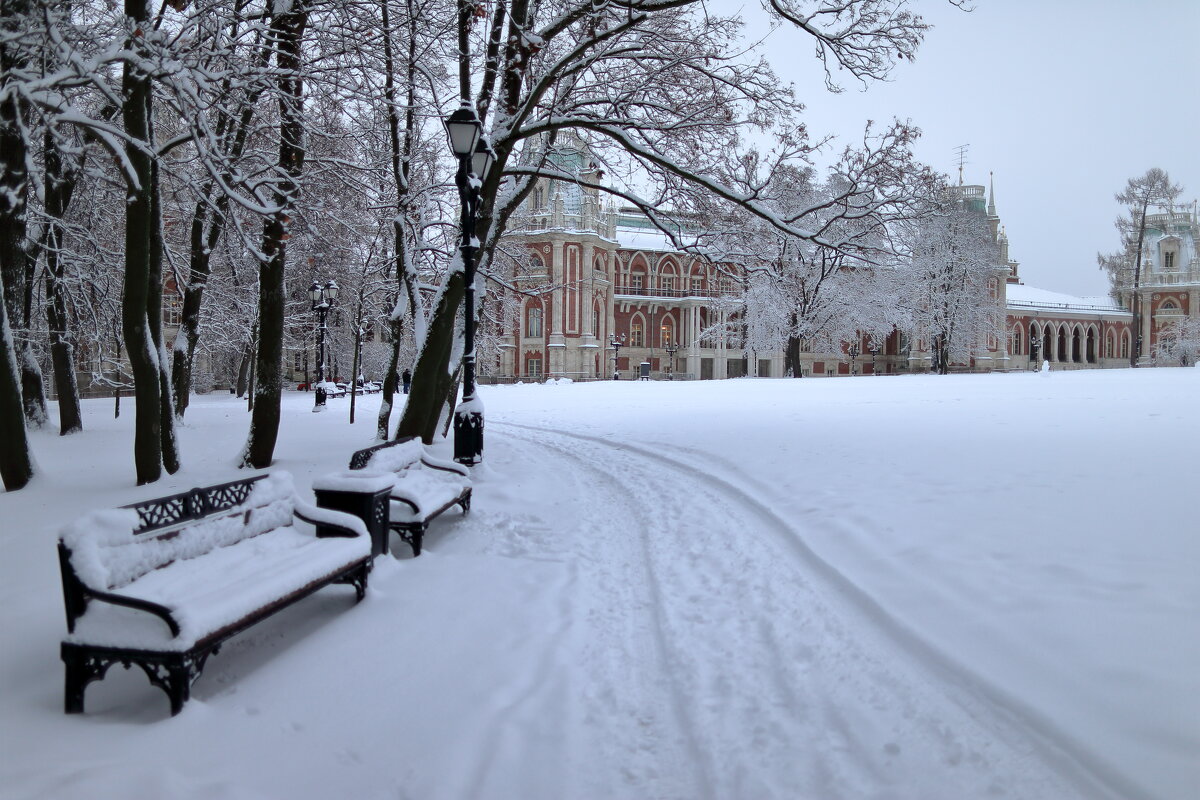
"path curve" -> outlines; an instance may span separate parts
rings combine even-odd
[[[808,549],[792,527],[748,491],[679,458],[594,436],[492,420],[488,427],[522,463],[537,463],[564,483],[557,545],[581,564],[570,590],[573,622],[566,643],[583,669],[575,677],[563,726],[573,752],[598,756],[569,780],[570,797],[605,791],[614,796],[713,798],[1021,797],[1062,799],[1134,796],[1113,777],[1078,757],[1046,727],[1033,725],[924,645],[868,597]]]

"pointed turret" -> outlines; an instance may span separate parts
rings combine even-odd
[[[987,212],[989,217],[997,217],[994,196],[994,173],[989,172],[989,199]]]

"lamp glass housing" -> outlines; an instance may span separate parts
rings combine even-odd
[[[339,288],[334,280],[330,279],[327,283],[324,289],[325,298],[331,302],[337,299],[339,292]]]
[[[320,302],[322,298],[322,288],[318,283],[314,282],[310,287],[309,292],[310,300],[315,304]]]
[[[474,155],[482,127],[473,109],[468,105],[464,104],[450,115],[445,121],[450,147],[454,155],[461,158]]]
[[[481,136],[477,140],[472,157],[472,171],[479,180],[484,180],[491,168],[495,160],[495,154],[487,140]]]

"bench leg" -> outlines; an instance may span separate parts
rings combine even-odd
[[[210,651],[192,652],[169,656],[165,659],[155,658],[144,660],[133,660],[146,674],[151,684],[163,690],[169,699],[172,717],[178,715],[190,696],[190,687],[199,677],[210,652],[215,652],[216,647]]]
[[[169,667],[168,685],[166,689],[170,703],[172,716],[178,715],[186,702],[190,697],[190,687],[193,681],[191,670],[183,663]]]
[[[412,534],[412,546],[414,557],[420,556],[422,547],[423,536],[427,526],[423,524],[421,524],[414,527]]]
[[[112,662],[99,658],[83,649],[64,645],[60,654],[65,666],[64,699],[64,712],[68,714],[84,713],[84,697],[87,686],[92,682],[103,678]]]

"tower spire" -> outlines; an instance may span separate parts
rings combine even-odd
[[[994,196],[994,174],[989,170],[989,198],[987,214],[991,217],[997,217]]]

